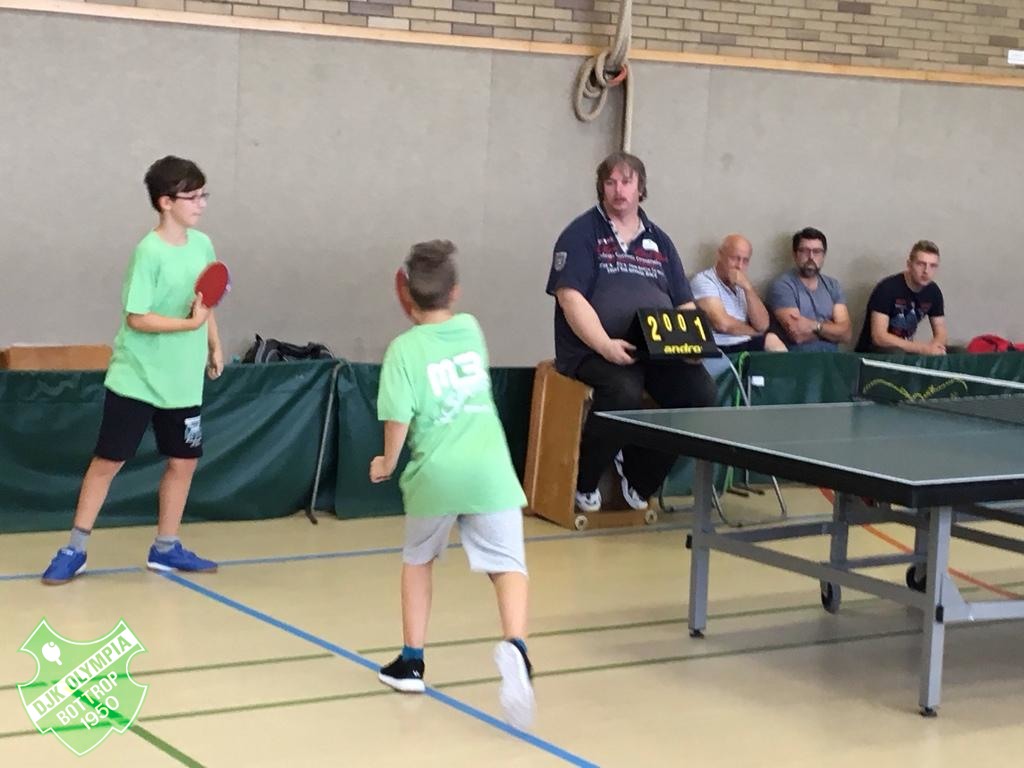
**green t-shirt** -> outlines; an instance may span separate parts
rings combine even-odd
[[[442,323],[417,325],[396,338],[388,347],[382,366],[377,406],[379,420],[410,423],[411,459],[402,474],[400,482],[406,514],[419,517],[492,512],[523,507],[527,501],[516,475],[492,395],[487,352],[483,334],[474,316],[459,314]]]
[[[208,350],[208,330],[205,324],[196,330],[165,333],[146,333],[133,330],[127,326],[127,315],[152,313],[173,318],[188,318],[195,293],[195,282],[202,270],[216,258],[209,236],[189,228],[185,246],[167,244],[154,230],[147,234],[136,247],[125,277],[122,294],[123,310],[121,326],[113,345],[113,352],[104,385],[118,395],[143,401],[164,409],[201,405]]]

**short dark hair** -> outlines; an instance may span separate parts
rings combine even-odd
[[[912,247],[909,258],[913,259],[914,255],[919,252],[927,253],[935,255],[937,257],[941,258],[939,248],[933,241],[927,240],[918,240]]]
[[[599,164],[596,174],[596,190],[598,202],[603,202],[603,184],[618,166],[627,166],[638,178],[639,199],[642,203],[647,198],[647,176],[644,163],[636,156],[623,151],[616,151],[609,155]]]
[[[160,213],[159,199],[164,196],[172,197],[204,188],[207,178],[193,161],[169,155],[154,162],[149,168],[144,179],[153,208]]]
[[[459,281],[453,258],[457,247],[449,240],[433,240],[413,245],[405,262],[410,296],[418,308],[424,310],[446,309],[450,304],[452,291]]]
[[[827,239],[824,233],[817,229],[812,227],[805,227],[793,235],[792,242],[792,249],[795,254],[799,245],[802,240],[820,240],[823,248],[827,253],[828,248]]]

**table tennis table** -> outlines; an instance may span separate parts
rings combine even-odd
[[[1024,554],[1024,541],[969,525],[974,520],[992,520],[1024,527],[1024,516],[1010,506],[995,503],[1024,498],[1024,396],[926,401],[922,398],[890,403],[859,401],[846,403],[606,412],[594,414],[597,428],[614,434],[625,444],[640,445],[695,458],[694,517],[686,545],[691,551],[689,626],[691,637],[702,637],[707,623],[710,551],[716,550],[819,579],[823,608],[832,613],[839,612],[842,585],[923,611],[919,698],[920,714],[934,717],[940,704],[945,627],[951,624],[1024,618],[1024,600],[967,601],[947,572],[952,537]],[[712,519],[712,463],[724,464],[836,491],[831,517],[794,518],[778,523],[735,530],[717,530]],[[848,556],[849,526],[894,522],[915,529],[913,552],[855,558]],[[818,535],[830,536],[828,561],[817,561],[770,549],[765,543]],[[875,567],[908,563],[905,585],[858,572]],[[960,379],[984,380],[957,374]]]

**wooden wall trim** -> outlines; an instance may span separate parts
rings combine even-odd
[[[600,48],[588,46],[369,28],[265,19],[87,3],[80,0],[0,0],[0,9],[83,16],[218,28],[368,40],[397,43],[478,49],[509,52],[582,57],[594,55]],[[630,60],[684,64],[702,66],[792,72],[796,73],[997,87],[1024,88],[1024,77],[884,68],[735,57],[715,55],[634,49],[630,53]]]

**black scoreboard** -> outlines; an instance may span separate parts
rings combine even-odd
[[[632,342],[637,345],[637,357],[652,361],[668,361],[686,358],[717,357],[720,353],[714,341],[711,325],[706,315],[700,309],[670,309],[638,309],[633,322]]]

